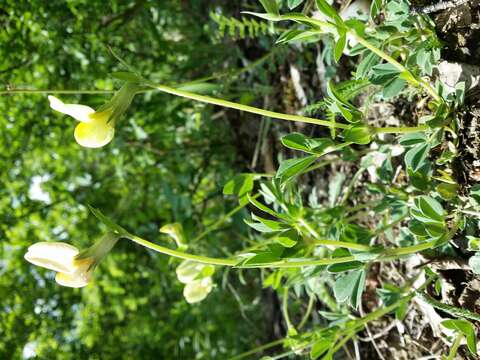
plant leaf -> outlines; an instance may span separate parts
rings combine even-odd
[[[304,170],[310,166],[316,159],[316,155],[313,155],[300,158],[290,159],[282,161],[276,173],[276,177],[281,179],[283,183],[284,182],[289,179],[299,174]]]
[[[273,14],[275,15],[279,15],[279,10],[276,0],[259,0],[262,5],[267,13]]]
[[[406,166],[411,169],[414,173],[421,168],[424,164],[430,150],[430,145],[426,143],[418,144],[406,152],[404,159]]]

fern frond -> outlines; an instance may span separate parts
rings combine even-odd
[[[218,25],[217,36],[220,38],[227,35],[232,38],[235,39],[256,38],[262,35],[270,35],[275,33],[271,25],[264,21],[258,21],[254,19],[243,17],[239,19],[232,17],[228,17],[211,11],[210,18]]]

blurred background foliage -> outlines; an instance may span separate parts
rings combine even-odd
[[[139,94],[116,129],[115,141],[103,148],[94,150],[78,147],[73,138],[74,120],[49,110],[46,94],[33,93],[1,95],[0,100],[0,305],[0,358],[79,359],[163,358],[200,359],[223,358],[244,351],[269,340],[268,303],[262,306],[260,281],[247,272],[242,279],[232,273],[218,271],[215,277],[217,287],[204,302],[191,306],[186,303],[174,272],[177,262],[122,240],[95,272],[95,282],[84,289],[61,288],[53,282],[54,273],[30,265],[22,258],[28,246],[37,241],[65,241],[79,247],[87,247],[105,230],[86,208],[87,203],[95,206],[127,228],[150,240],[174,246],[167,236],[159,233],[159,228],[166,223],[182,222],[188,238],[194,237],[238,204],[222,195],[222,186],[243,166],[235,148],[236,134],[219,109],[156,93]],[[210,11],[238,14],[244,5],[240,1],[174,0],[104,1],[100,0],[32,1],[4,0],[0,6],[0,79],[3,89],[114,90],[121,85],[109,74],[124,69],[109,51],[108,46],[147,77],[170,85],[217,74],[216,85],[207,89],[247,102],[269,90],[267,86],[252,87],[252,83],[267,84],[268,71],[261,67],[252,73],[236,71],[262,56],[273,40],[267,37],[259,41],[253,52],[245,53],[245,40],[241,45],[230,39],[219,40]],[[213,256],[226,256],[240,247],[247,235],[240,213],[201,241],[195,249]],[[58,95],[63,101],[98,106],[110,98],[108,94]],[[218,77],[233,72],[236,76]]]

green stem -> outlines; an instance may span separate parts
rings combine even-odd
[[[315,238],[319,238],[320,236],[317,231],[315,231],[311,225],[302,218],[301,217],[298,221],[298,223],[302,225],[308,232],[309,234]]]
[[[239,205],[226,214],[221,218],[207,228],[206,230],[201,233],[196,237],[190,241],[190,243],[194,243],[200,240],[210,233],[211,232],[218,228],[218,227],[232,216],[241,210],[250,203],[248,203],[247,201],[247,203]],[[258,198],[261,194],[255,194],[257,195],[251,197],[254,199]]]
[[[202,95],[163,85],[159,85],[151,83],[147,83],[147,85],[162,92],[182,97],[201,102],[252,113],[263,116],[288,121],[308,123],[327,127],[331,128],[348,129],[351,125],[339,123],[297,115],[284,114],[258,108],[208,96]],[[397,132],[394,130],[398,128],[373,128],[374,131],[378,133],[384,132],[391,133],[402,133],[423,131],[427,129],[426,127],[421,126],[417,127],[399,127]]]
[[[190,254],[182,251],[170,249],[153,243],[132,234],[129,234],[124,236],[136,243],[150,249],[163,254],[182,259],[186,260],[190,260],[205,264],[224,266],[234,266],[239,261],[232,259],[213,258],[204,256]]]
[[[205,256],[190,254],[183,251],[175,250],[159,245],[153,243],[132,234],[124,234],[123,236],[138,244],[163,254],[182,259],[195,261],[201,263],[213,265],[234,267],[239,261],[239,259],[214,258]],[[316,259],[315,260],[293,261],[284,260],[270,263],[253,265],[245,265],[237,266],[237,268],[296,268],[306,266],[326,265],[350,262],[356,259],[352,256],[346,256],[348,257]]]
[[[290,319],[288,311],[288,292],[289,288],[288,287],[284,287],[283,296],[282,307],[282,311],[286,325],[289,333],[290,329],[294,329],[294,327]]]
[[[418,244],[411,246],[385,250],[383,253],[386,257],[396,257],[400,256],[407,255],[418,252],[437,247],[447,243],[454,236],[458,229],[460,225],[460,216],[457,214],[455,217],[453,225],[449,232],[442,237],[438,239],[428,241]]]
[[[316,245],[323,245],[327,246],[340,247],[349,249],[353,249],[363,251],[369,251],[373,249],[370,246],[359,244],[341,241],[324,239],[319,239],[320,237],[319,233],[306,221],[302,218],[297,221],[304,227],[313,238],[313,239],[309,237],[310,242]]]
[[[313,240],[312,242],[316,245],[322,245],[329,246],[338,247],[363,251],[369,251],[373,249],[370,246],[361,244],[346,242],[342,241],[332,240],[320,239],[322,240]]]
[[[11,94],[21,94],[25,93],[30,94],[104,94],[115,93],[115,90],[46,90],[26,89],[12,89],[10,90],[0,91],[0,95]]]
[[[240,259],[213,258],[205,256],[190,254],[182,251],[170,249],[166,247],[155,244],[130,233],[123,231],[120,235],[157,252],[182,259],[195,261],[201,263],[222,266],[229,266],[239,268],[297,268],[307,266],[316,266],[337,264],[350,262],[356,260],[355,256],[349,256],[334,258],[311,259],[305,260],[296,260],[292,261],[288,259],[267,263],[251,265],[242,265],[236,266]],[[407,255],[442,245],[449,241],[455,234],[459,226],[459,216],[455,219],[453,228],[442,238],[407,247],[385,250],[374,260],[379,261],[385,261],[394,259],[400,256]]]
[[[400,133],[404,133],[423,132],[429,129],[427,125],[418,125],[420,126],[412,127],[388,127],[376,128],[373,130],[377,133],[389,133],[393,134]]]
[[[354,175],[351,180],[340,201],[341,206],[345,205],[352,192],[355,185],[358,180],[362,174],[366,169],[362,167],[361,167]]]
[[[349,213],[356,212],[360,210],[362,210],[366,208],[374,207],[379,204],[379,200],[374,200],[372,201],[371,201],[354,206],[350,207],[346,206],[345,209],[345,211]],[[348,220],[347,221],[351,218],[350,217],[346,219]]]
[[[314,294],[311,294],[309,300],[307,307],[307,309],[297,328],[299,330],[303,328],[307,322],[312,312],[316,297]]]
[[[446,360],[454,360],[457,353],[459,347],[463,338],[463,334],[460,332],[459,332],[451,348],[448,357],[447,356]]]
[[[334,158],[336,159],[327,160],[319,162],[313,165],[299,173],[299,175],[302,175],[312,171],[318,169],[336,162],[339,161],[339,158]]]
[[[262,109],[229,101],[198,94],[166,86],[149,83],[148,85],[153,88],[166,93],[202,102],[247,112],[256,114],[267,117],[290,121],[309,123],[329,127],[334,127],[342,129],[346,129],[350,127],[350,125],[337,123],[333,123],[329,121],[323,120],[297,115],[292,115],[275,112]]]
[[[426,81],[422,79],[416,79],[414,75],[404,66],[389,55],[380,49],[373,45],[365,39],[357,34],[355,30],[352,29],[347,32],[351,35],[361,44],[368,49],[394,66],[398,69],[400,73],[408,74],[405,79],[409,82],[414,86],[418,86],[423,87],[428,94],[437,101],[441,102],[443,100],[440,96],[432,86]]]
[[[228,266],[240,268],[296,268],[308,266],[316,266],[337,264],[351,262],[357,259],[353,256],[349,256],[334,258],[328,258],[304,260],[296,261],[284,260],[262,264],[248,265],[249,264],[236,266],[240,259],[213,258],[205,256],[190,254],[182,251],[170,249],[153,243],[132,234],[129,234],[124,236],[142,246],[143,246],[163,254],[182,259],[195,261],[201,263],[222,266]],[[438,241],[432,241],[404,248],[391,249],[384,252],[382,257],[378,257],[375,261],[384,261],[393,259],[399,256],[413,253],[433,247]]]
[[[284,339],[278,339],[271,342],[257,347],[241,354],[235,356],[229,359],[230,360],[239,360],[262,351],[281,344],[286,340]]]
[[[215,74],[194,80],[186,83],[182,83],[182,85],[195,84],[195,83],[204,82],[212,80],[216,80],[220,79],[224,77],[228,77],[230,81],[238,76],[255,68],[263,63],[274,54],[276,48],[274,48],[258,59],[252,62],[243,68],[239,68]]]
[[[419,252],[436,247],[438,240],[432,240],[430,241],[422,242],[422,243],[410,246],[397,248],[393,249],[389,249],[384,252],[384,255],[392,257],[395,257],[407,255]]]
[[[127,234],[123,234],[123,236],[138,244],[155,251],[166,255],[186,260],[190,260],[206,264],[222,266],[229,266],[234,267],[239,261],[239,259],[234,259],[216,258],[191,254],[179,250],[175,250],[159,245],[158,245],[129,233]],[[270,263],[253,265],[246,265],[238,266],[238,268],[296,268],[306,266],[326,265],[350,262],[356,259],[352,256],[346,256],[348,257],[318,259],[299,261],[292,261],[284,260]]]
[[[385,225],[379,228],[375,231],[375,234],[378,235],[388,229],[396,225],[404,220],[408,217],[408,214],[406,214],[402,216],[388,224]]]

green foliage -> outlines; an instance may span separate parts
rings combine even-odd
[[[475,333],[475,329],[472,323],[466,320],[446,320],[442,322],[442,325],[448,329],[454,330],[462,334],[466,337],[468,348],[472,354],[477,354],[477,348],[476,344],[477,342]]]
[[[0,234],[7,240],[0,246],[1,266],[0,294],[4,300],[0,314],[0,357],[21,358],[29,349],[39,358],[229,358],[267,340],[273,317],[267,317],[272,302],[261,302],[260,287],[269,288],[269,294],[281,293],[284,337],[278,342],[292,353],[330,360],[371,321],[390,315],[404,320],[410,301],[416,296],[454,316],[477,320],[479,315],[441,303],[425,294],[431,283],[438,295],[441,284],[437,275],[421,264],[415,277],[424,273],[426,281],[415,289],[410,279],[376,289],[380,302],[363,317],[358,317],[367,278],[375,262],[397,261],[420,252],[453,252],[448,243],[461,232],[476,255],[468,260],[474,274],[480,273],[479,238],[480,187],[472,186],[469,196],[455,179],[454,161],[460,147],[455,112],[465,99],[464,84],[447,94],[444,85],[432,86],[429,79],[440,57],[441,45],[428,18],[411,16],[406,0],[372,1],[369,21],[343,18],[329,1],[261,0],[244,13],[262,18],[223,16],[237,9],[237,4],[211,7],[209,2],[198,0],[188,3],[138,1],[134,3],[91,1],[88,5],[71,0],[61,4],[7,2],[1,51],[6,63],[2,71],[8,94],[0,105],[2,150],[0,168]],[[311,65],[308,43],[322,41],[323,59],[330,67],[341,69],[344,54],[357,65],[351,79],[335,84],[326,80],[324,98],[303,110],[308,114],[325,113],[325,120],[256,108],[260,97],[276,98],[277,69],[255,69],[274,52],[262,36],[274,33],[272,22],[289,22],[274,46],[295,44],[293,52]],[[27,247],[37,241],[65,241],[85,250],[107,230],[122,238],[97,269],[94,283],[84,290],[53,288],[52,274],[27,265],[23,258]],[[243,139],[223,118],[225,114],[207,103],[270,119],[294,121],[316,126],[310,134],[301,127],[287,134],[279,127],[284,150],[271,162],[279,165],[275,172],[255,173],[252,168],[237,170],[240,157],[232,145]],[[103,110],[116,110],[109,124],[117,129],[114,143],[94,151],[78,147],[72,140],[72,120],[53,116],[44,96],[49,88],[73,89],[58,96]],[[418,113],[396,127],[385,126],[384,120],[372,121],[371,104],[393,103],[400,98],[417,102]],[[446,320],[442,324],[466,339],[469,350],[475,352],[475,328],[465,320]],[[216,286],[209,285],[204,302],[188,305],[182,297],[192,284],[213,278]],[[193,261],[194,275],[183,287],[177,280],[178,259]],[[322,173],[322,190],[306,176],[327,165],[333,173]],[[245,53],[271,51],[253,63]],[[109,101],[109,94],[127,82],[128,94],[121,91]],[[318,300],[323,304],[320,316],[310,316]],[[238,45],[224,43],[224,35],[242,40]],[[312,18],[309,11],[314,2],[322,17]],[[304,13],[281,13],[284,8],[298,9],[303,4]],[[303,97],[317,97],[316,89],[307,89]],[[294,91],[302,92],[300,81],[292,79]],[[291,315],[305,309],[298,324]],[[319,129],[321,125],[330,129],[330,137]],[[258,138],[267,138],[264,125]],[[288,102],[286,96],[274,106]],[[271,346],[261,346],[251,355]]]
[[[366,273],[364,269],[358,269],[350,272],[346,274],[343,274],[339,277],[337,279],[334,286],[334,292],[336,300],[341,303],[343,302],[347,302],[355,309],[357,309],[361,301],[361,297],[365,286]]]

